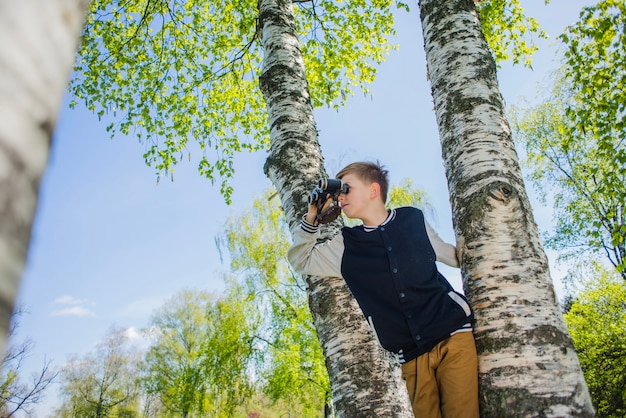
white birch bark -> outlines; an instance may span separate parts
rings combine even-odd
[[[5,347],[8,327],[26,258],[37,201],[40,180],[47,162],[52,133],[76,51],[88,4],[87,0],[0,0],[0,102],[0,351]]]
[[[298,225],[306,207],[306,196],[320,177],[325,176],[305,73],[304,65],[295,31],[291,2],[282,0],[259,0],[261,40],[265,53],[260,85],[266,100],[269,117],[271,148],[264,170],[279,192],[288,222],[292,227]],[[325,356],[331,383],[334,408],[338,417],[413,417],[412,411],[397,361],[384,351],[375,340],[358,306],[342,278],[329,278],[309,277],[307,281],[310,307]],[[326,238],[337,230],[338,225],[332,225],[324,233]]]
[[[556,299],[546,257],[542,248],[523,181],[497,81],[495,64],[483,36],[472,0],[420,0],[420,8],[428,68],[436,111],[462,268],[465,290],[476,311],[475,333],[479,355],[481,417],[532,417],[593,416],[593,409],[581,369]]]

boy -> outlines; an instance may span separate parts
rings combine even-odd
[[[336,176],[349,188],[337,198],[346,217],[360,219],[364,224],[345,229],[324,244],[315,245],[320,232],[316,219],[318,208],[312,203],[300,226],[293,231],[294,243],[287,254],[290,262],[299,273],[327,277],[343,277],[363,312],[383,348],[398,354],[414,414],[417,418],[478,418],[478,386],[476,349],[471,327],[473,313],[466,299],[454,290],[445,278],[437,271],[436,260],[458,268],[455,247],[442,241],[424,220],[422,210],[410,207],[387,210],[385,206],[388,186],[387,171],[377,163],[357,162],[344,167]]]

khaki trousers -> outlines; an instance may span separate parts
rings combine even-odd
[[[472,332],[459,332],[441,342],[430,351],[409,362],[402,364],[402,376],[405,381],[414,412],[416,418],[479,418],[478,397],[478,372],[476,348]]]

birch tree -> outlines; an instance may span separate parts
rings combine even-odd
[[[504,114],[504,103],[498,88],[495,64],[482,34],[479,20],[472,0],[420,0],[420,9],[426,55],[450,196],[465,291],[476,310],[475,336],[479,353],[479,371],[481,415],[514,417],[533,416],[555,417],[570,416],[593,416],[593,408],[577,357],[556,299],[546,257],[543,250],[524,185],[509,127]]]
[[[260,81],[268,111],[270,132],[270,151],[264,169],[278,191],[287,220],[291,228],[297,227],[306,206],[306,191],[311,190],[319,178],[326,177],[321,150],[319,146],[302,56],[300,51],[290,2],[261,0],[259,4],[259,23],[265,54]],[[326,359],[337,416],[413,416],[407,393],[394,360],[373,339],[369,328],[342,278],[307,277],[307,291],[314,322]],[[335,223],[323,231],[326,235],[339,232]]]
[[[0,350],[4,349],[9,323],[25,262],[37,200],[40,179],[46,165],[52,135],[58,111],[74,57],[88,1],[84,0],[52,0],[43,2],[35,0],[10,1],[2,0],[0,4],[0,37],[4,40],[0,44],[0,282]]]

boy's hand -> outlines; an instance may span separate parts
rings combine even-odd
[[[318,209],[317,202],[309,205],[307,214],[305,218],[306,221],[314,225],[319,225],[317,218],[318,213],[325,211],[331,205],[333,200],[331,195],[327,199],[324,203],[323,207],[319,211]]]

